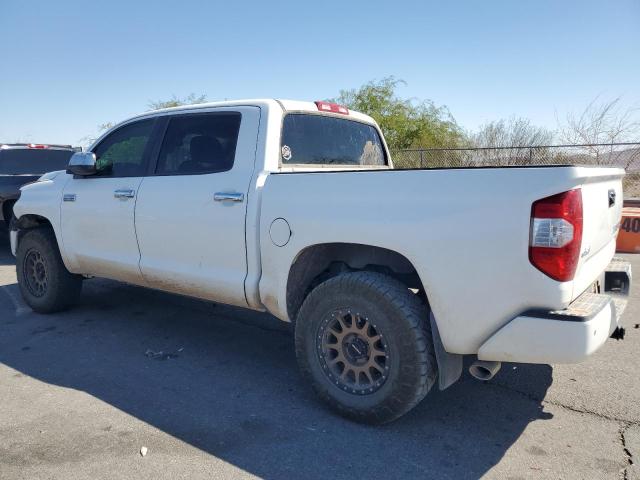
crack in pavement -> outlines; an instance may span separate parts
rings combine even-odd
[[[574,412],[593,416],[605,420],[620,424],[619,439],[628,465],[621,471],[623,480],[628,480],[628,468],[634,465],[633,456],[632,452],[627,448],[625,435],[627,430],[633,426],[640,426],[640,421],[631,421],[614,417],[591,410],[583,409],[578,408],[542,398],[538,398],[530,393],[509,387],[503,384],[495,383],[495,384],[484,382],[486,385],[500,388],[500,389],[521,395],[531,401],[538,403],[551,405]]]
[[[633,459],[633,455],[629,450],[626,445],[626,440],[625,435],[626,431],[629,427],[634,425],[630,423],[628,424],[623,425],[620,431],[620,436],[621,442],[624,448],[625,454],[627,455],[629,464],[632,465],[634,464]]]
[[[629,449],[627,448],[625,435],[628,428],[635,424],[631,423],[626,423],[621,426],[620,431],[620,440],[627,460],[628,466],[624,468],[623,473],[623,479],[626,480],[628,479],[628,467],[634,465],[633,455]]]
[[[503,384],[494,383],[486,383],[486,385],[495,387],[515,393],[525,397],[530,400],[533,401],[551,405],[577,413],[587,414],[598,417],[605,420],[621,423],[628,426],[635,425],[640,425],[640,421],[632,421],[607,415],[596,411],[575,407],[558,402],[537,397],[527,392],[516,389]]]

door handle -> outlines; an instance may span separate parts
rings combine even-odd
[[[244,199],[244,193],[222,192],[216,192],[214,195],[214,201],[223,201],[242,202]]]
[[[124,199],[133,198],[135,195],[135,190],[131,189],[118,189],[114,191],[114,196],[115,198]]]

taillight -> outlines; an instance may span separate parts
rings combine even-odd
[[[46,149],[50,147],[48,145],[38,144],[34,144],[32,143],[28,145],[28,148],[37,149]]]
[[[348,115],[349,111],[347,107],[333,103],[321,101],[316,101],[315,103],[318,109],[318,110],[328,112],[334,113],[338,113]]]
[[[576,189],[545,198],[532,203],[529,255],[530,262],[541,271],[553,279],[563,282],[573,280],[579,260],[582,239],[583,221],[582,195],[580,189]]]

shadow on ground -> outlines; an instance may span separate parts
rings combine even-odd
[[[551,418],[542,410],[541,401],[552,381],[550,366],[518,366],[517,371],[507,365],[500,385],[479,383],[466,376],[460,382],[444,392],[433,391],[415,410],[393,424],[381,427],[360,426],[338,417],[324,409],[297,374],[291,333],[286,325],[267,315],[243,311],[102,280],[86,281],[81,304],[71,311],[53,316],[43,316],[27,311],[17,317],[8,295],[19,296],[16,284],[0,287],[0,362],[36,379],[55,385],[81,390],[163,431],[248,472],[264,478],[410,478],[418,476],[444,478],[477,478],[494,466],[532,421]],[[518,375],[528,377],[526,396],[508,389],[510,382],[517,384]]]

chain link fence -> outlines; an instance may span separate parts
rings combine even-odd
[[[391,152],[394,166],[399,169],[504,166],[565,165],[614,166],[624,168],[627,172],[624,182],[624,190],[625,198],[640,198],[640,143],[616,143],[608,144],[560,145],[528,147],[466,148],[436,148],[397,150]]]

